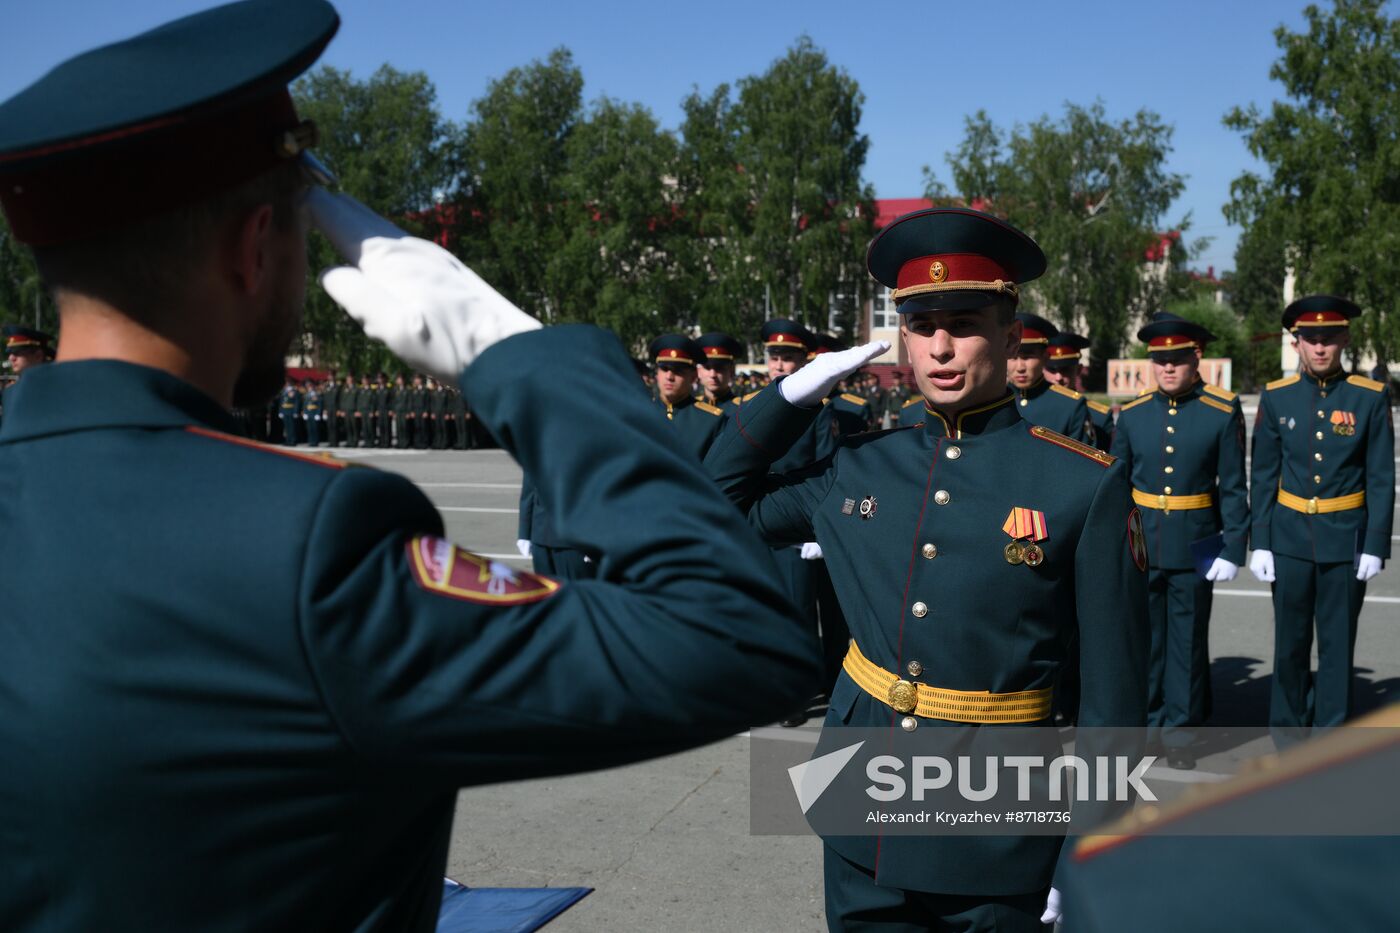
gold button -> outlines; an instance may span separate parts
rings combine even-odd
[[[918,723],[916,718],[912,716],[906,716],[901,721],[901,727],[904,731],[909,732],[915,731],[918,727]]]
[[[1164,493],[1168,495],[1172,495],[1172,487],[1166,486],[1164,489]]]
[[[1020,401],[1020,405],[1024,407],[1028,405],[1028,400],[1027,400],[1023,398]]]
[[[1319,432],[1316,432],[1315,436],[1317,440],[1322,440],[1323,438],[1323,434],[1321,431],[1317,431]]]
[[[916,660],[908,662],[907,668],[909,675],[915,677],[919,676],[923,671],[922,664]]]
[[[1174,473],[1174,468],[1171,466],[1166,466],[1163,471],[1169,474]]]
[[[928,611],[928,608],[926,604],[922,602],[916,602],[912,605],[911,610],[912,614],[917,618],[922,618],[926,616]]]
[[[1325,390],[1320,392],[1320,396],[1323,398],[1327,398],[1327,393]]]
[[[1174,434],[1175,431],[1174,426],[1168,426],[1166,429],[1167,433],[1172,434]]]
[[[950,494],[945,490],[939,490],[935,492],[934,499],[935,503],[939,505],[946,505],[950,500]]]
[[[1174,417],[1177,413],[1177,409],[1173,407],[1174,408],[1169,408],[1168,414]]]
[[[1171,445],[1167,445],[1165,448],[1166,453],[1170,454],[1175,452],[1175,448]]]
[[[925,543],[922,548],[922,555],[927,559],[933,559],[937,556],[938,552],[936,545],[929,543]]]
[[[1323,481],[1319,474],[1313,477],[1315,484],[1319,484]]]
[[[1317,413],[1317,417],[1322,418],[1325,416],[1323,411],[1318,409]]]
[[[961,455],[961,451],[959,447],[955,446],[949,446],[946,451],[946,457],[951,460],[957,460]]]
[[[1320,462],[1324,459],[1320,452],[1314,454],[1315,460]]]

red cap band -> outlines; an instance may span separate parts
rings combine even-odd
[[[954,253],[918,257],[903,264],[897,278],[897,288],[901,289],[930,284],[940,284],[946,282],[990,282],[1000,280],[1004,282],[1014,282],[1008,271],[987,257],[968,253]]]

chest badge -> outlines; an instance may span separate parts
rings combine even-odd
[[[871,495],[862,499],[859,504],[859,511],[860,517],[864,520],[872,519],[875,515],[877,510],[877,500],[875,496]]]
[[[1045,554],[1038,542],[1048,539],[1048,525],[1043,511],[1020,507],[1014,507],[1003,524],[1003,531],[1014,540],[1003,548],[1003,556],[1007,563],[1014,565],[1024,564],[1033,568],[1044,562]]]
[[[1333,410],[1330,416],[1330,422],[1334,433],[1340,436],[1353,436],[1355,432],[1355,417],[1354,413],[1337,410]]]
[[[841,510],[841,514],[848,516],[854,513],[856,504],[855,500],[850,498],[845,498]]]

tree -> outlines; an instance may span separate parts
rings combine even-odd
[[[1241,317],[1248,343],[1244,355],[1235,358],[1236,385],[1244,389],[1253,389],[1280,376],[1280,353],[1281,318],[1285,264],[1283,242],[1264,225],[1255,225],[1245,229],[1237,245],[1235,256],[1235,271],[1226,279],[1231,305]]]
[[[1176,222],[1164,241],[1166,211],[1184,187],[1184,177],[1166,169],[1173,128],[1146,109],[1124,121],[1110,122],[1100,102],[1086,108],[1068,103],[1059,121],[1046,116],[1007,132],[995,126],[983,110],[968,118],[960,147],[947,156],[960,203],[984,205],[1033,237],[1048,257],[1048,271],[1028,289],[1023,301],[1065,327],[1088,329],[1095,364],[1120,354],[1137,318],[1189,293],[1183,266],[1187,252],[1178,235],[1189,227],[1189,216]],[[926,166],[926,195],[937,202],[948,203],[948,191]]]
[[[325,66],[297,81],[292,90],[300,114],[315,121],[321,134],[315,152],[337,176],[344,191],[415,234],[433,236],[438,226],[432,207],[454,180],[446,146],[454,128],[439,114],[434,87],[423,73],[402,73],[385,64],[365,81],[356,81],[349,72]],[[379,344],[369,340],[317,285],[309,289],[304,326],[317,358],[362,372],[378,369],[401,370],[403,366]],[[310,268],[321,269],[341,262],[325,239],[317,234],[309,240]]]
[[[1233,108],[1224,118],[1225,125],[1242,133],[1250,152],[1269,168],[1267,177],[1248,171],[1233,181],[1226,216],[1272,246],[1284,244],[1302,294],[1321,292],[1348,296],[1366,310],[1353,327],[1358,343],[1390,361],[1400,356],[1400,157],[1400,20],[1385,15],[1383,0],[1338,0],[1329,11],[1310,5],[1304,11],[1307,30],[1296,34],[1281,26],[1273,33],[1282,56],[1271,66],[1270,77],[1281,83],[1287,100],[1274,102],[1267,114],[1254,105]]]
[[[4,217],[0,214],[0,322],[35,326],[52,334],[58,334],[57,315],[50,298],[42,285],[29,248],[15,238]]]

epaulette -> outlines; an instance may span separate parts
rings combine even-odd
[[[1055,383],[1051,383],[1049,387],[1053,391],[1071,398],[1077,400],[1082,397],[1080,393]]]
[[[863,406],[867,404],[867,400],[865,398],[849,393],[842,393],[840,397],[844,400],[852,404],[859,406]]]
[[[1150,400],[1152,395],[1141,395],[1137,398],[1121,406],[1120,410],[1120,414],[1140,405]]]
[[[1236,400],[1236,393],[1215,385],[1207,383],[1203,383],[1202,388],[1203,392],[1210,395],[1228,402]]]
[[[1347,377],[1346,382],[1351,384],[1377,392],[1381,392],[1386,389],[1386,385],[1381,382],[1357,375],[1352,375]]]
[[[703,401],[697,401],[694,403],[696,408],[707,413],[718,416],[723,416],[723,411],[717,407]]]
[[[1300,375],[1296,373],[1290,376],[1275,380],[1266,384],[1265,389],[1267,391],[1278,389],[1291,385],[1299,381]]]
[[[1105,467],[1110,466],[1115,463],[1117,458],[1085,444],[1041,426],[1034,426],[1029,430],[1032,436],[1064,448],[1094,461]]]
[[[922,404],[924,400],[921,394],[910,399],[904,403],[901,409],[909,407],[916,404]]]
[[[740,403],[746,402],[750,400],[759,394],[763,390],[757,390],[744,395],[740,400],[739,398]]]
[[[1245,764],[1240,773],[1229,780],[1195,785],[1193,793],[1167,803],[1145,807],[1106,825],[1101,831],[1081,838],[1073,852],[1074,861],[1083,861],[1135,838],[1166,823],[1239,799],[1257,791],[1266,791],[1292,780],[1307,777],[1334,765],[1341,765],[1394,744],[1394,728],[1400,724],[1400,706],[1393,705],[1356,720],[1281,754],[1269,754]]]
[[[1232,407],[1214,398],[1202,396],[1199,400],[1202,404],[1228,414],[1233,414],[1234,411]]]
[[[283,447],[266,444],[215,430],[187,424],[185,430],[189,433],[264,452],[332,469],[345,469],[355,465],[339,459],[328,452],[313,453],[297,451]]]
[[[1086,399],[1086,406],[1092,410],[1101,414],[1107,414],[1111,413],[1111,407],[1105,404],[1091,399]]]
[[[1152,394],[1157,390],[1154,388],[1145,388],[1138,393],[1139,397],[1147,396]]]

